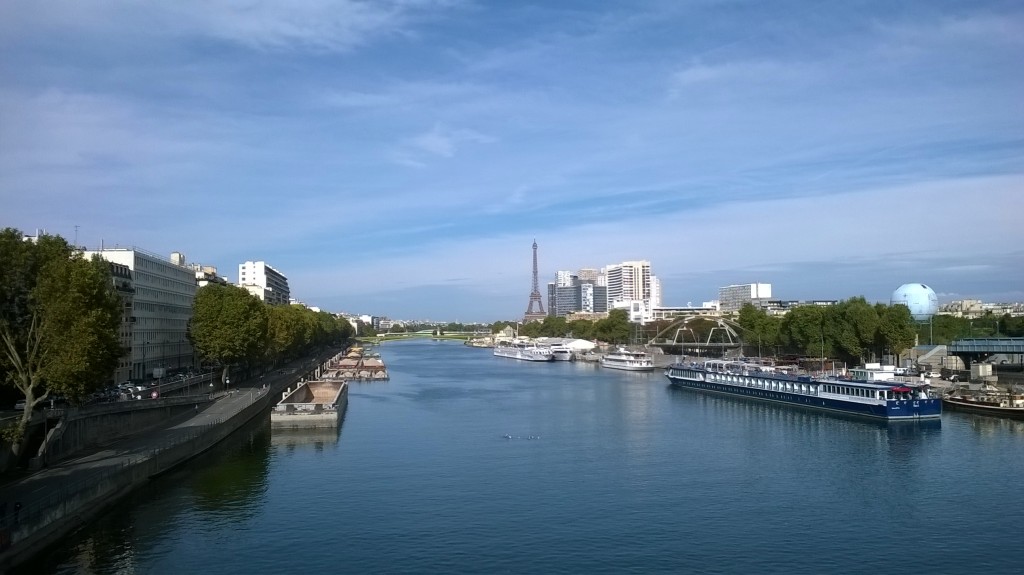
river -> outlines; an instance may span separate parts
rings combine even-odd
[[[389,382],[354,383],[340,431],[273,432],[263,419],[187,465],[154,480],[90,524],[15,573],[159,574],[348,573],[866,573],[1020,573],[1019,532],[1024,523],[1019,497],[1024,468],[1024,423],[952,412],[929,424],[881,424],[672,388],[661,373],[637,374],[606,370],[587,363],[531,363],[493,357],[490,351],[450,342],[421,340],[386,344],[379,349],[392,374]]]

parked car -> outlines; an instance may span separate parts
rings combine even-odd
[[[25,409],[26,405],[26,399],[22,399],[17,401],[14,405],[14,409],[19,411],[23,411]]]

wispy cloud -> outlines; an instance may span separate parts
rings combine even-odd
[[[148,32],[166,36],[191,36],[217,39],[260,50],[307,50],[333,52],[346,52],[379,38],[409,34],[415,22],[432,19],[437,11],[459,4],[456,0],[382,0],[371,2],[352,0],[296,0],[285,3],[262,0],[241,3],[228,0],[184,0],[176,2],[143,5],[123,0],[108,0],[84,4],[70,0],[58,0],[48,3],[44,13],[38,3],[12,0],[5,10],[12,21],[30,22],[42,27],[63,28],[84,32],[124,34],[141,26]]]
[[[460,148],[468,144],[485,144],[495,142],[494,138],[470,129],[464,129],[450,128],[437,122],[430,130],[408,138],[403,142],[403,146],[408,151],[416,151],[443,158],[452,158]],[[414,162],[415,167],[421,167],[424,162],[411,159],[405,154],[406,161]]]
[[[298,297],[315,304],[394,315],[429,306],[440,317],[472,305],[494,317],[521,314],[530,281],[530,245],[535,236],[541,245],[542,274],[645,257],[663,280],[667,303],[710,299],[718,282],[771,281],[796,297],[841,297],[859,292],[883,294],[891,282],[926,281],[944,293],[1008,293],[1020,255],[1006,247],[1024,244],[1019,224],[1024,168],[1024,74],[1024,10],[996,1],[938,3],[922,0],[819,4],[753,1],[491,4],[438,0],[302,0],[290,4],[193,0],[155,5],[115,0],[34,2],[13,0],[0,4],[0,187],[3,224],[72,233],[79,224],[83,243],[134,244],[159,252],[175,250],[230,271],[241,259],[266,259],[287,273]],[[408,298],[408,293],[434,293],[458,277],[458,299]],[[402,290],[377,299],[381,284]],[[350,250],[352,237],[363,239],[364,249]]]

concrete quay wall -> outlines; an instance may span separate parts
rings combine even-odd
[[[280,397],[281,391],[294,384],[301,377],[311,377],[318,373],[323,365],[314,362],[298,370],[290,377],[272,380],[264,387],[249,389],[237,389],[220,397],[207,409],[217,409],[219,404],[225,406],[224,417],[202,425],[180,425],[154,433],[143,442],[143,447],[134,449],[96,468],[92,473],[78,473],[74,481],[54,477],[40,482],[47,496],[24,504],[20,510],[13,512],[9,507],[0,513],[0,573],[40,552],[63,536],[86,524],[89,520],[151,478],[166,472],[208,450],[259,415],[265,414]]]
[[[206,407],[212,400],[209,394],[199,396],[167,398],[168,399],[130,401],[99,405],[77,410],[68,410],[57,426],[50,430],[45,440],[45,446],[40,455],[41,462],[56,462],[67,458],[84,449],[163,425],[170,420],[192,414],[196,406]]]

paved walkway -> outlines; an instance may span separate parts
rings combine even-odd
[[[0,527],[9,527],[19,520],[19,514],[28,512],[30,508],[52,504],[54,498],[97,480],[106,474],[143,459],[164,448],[179,444],[199,434],[210,426],[224,422],[279,384],[283,386],[298,381],[300,376],[316,366],[316,361],[307,359],[294,362],[261,378],[256,378],[226,392],[219,392],[212,403],[206,401],[206,395],[196,397],[203,403],[197,402],[195,411],[170,419],[162,426],[130,435],[96,447],[0,486]]]

